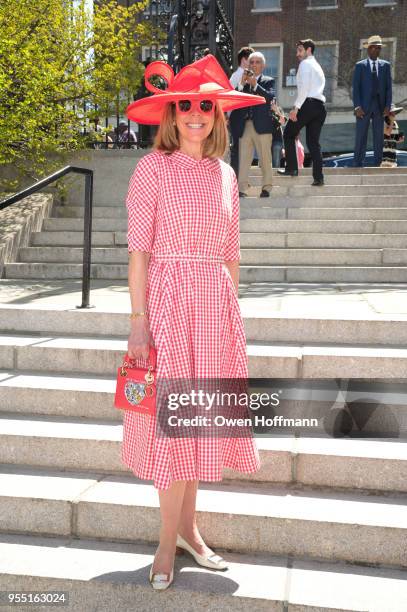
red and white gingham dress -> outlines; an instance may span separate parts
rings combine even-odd
[[[245,332],[233,281],[223,261],[240,259],[238,186],[234,170],[222,160],[206,158],[198,161],[178,150],[168,155],[155,151],[144,156],[138,163],[130,181],[126,203],[128,211],[128,251],[140,250],[151,253],[148,271],[146,295],[151,331],[157,351],[157,377],[180,378],[203,377],[248,378],[248,368]],[[122,462],[139,478],[151,480],[157,489],[167,489],[174,480],[221,481],[223,466],[249,474],[260,468],[259,453],[253,436],[216,438],[179,438],[156,436],[156,417],[124,410],[123,424]],[[136,360],[137,364],[146,366],[145,360]]]

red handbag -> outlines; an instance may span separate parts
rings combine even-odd
[[[155,415],[156,411],[156,348],[150,345],[150,349],[148,361],[150,365],[145,368],[132,366],[132,362],[137,361],[129,358],[127,352],[124,358],[122,366],[118,367],[116,390],[114,404],[116,408],[121,409],[138,412],[144,414]]]

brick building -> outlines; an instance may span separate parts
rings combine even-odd
[[[295,55],[296,41],[300,38],[310,37],[317,43],[316,57],[323,67],[327,81],[326,90],[328,113],[322,144],[326,151],[347,151],[353,148],[354,128],[353,106],[351,99],[351,81],[355,62],[366,56],[366,51],[361,45],[371,34],[380,34],[387,46],[382,49],[381,58],[391,60],[393,76],[393,102],[407,106],[407,0],[235,0],[235,50],[248,44],[264,53],[268,65],[265,72],[275,77],[279,102],[287,110],[293,105],[296,92],[294,76],[298,65]],[[407,129],[407,111],[399,115],[401,125]]]

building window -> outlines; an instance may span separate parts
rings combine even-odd
[[[333,8],[337,8],[338,6],[338,0],[309,0],[308,4],[308,8],[313,9]]]
[[[393,6],[397,4],[397,0],[365,0],[365,6],[368,7],[381,6],[379,7],[388,6]]]
[[[142,46],[142,61],[146,61],[148,59],[146,58],[151,58],[153,60],[162,59],[159,55],[158,50],[156,46]]]
[[[266,64],[263,74],[274,78],[275,82],[274,86],[277,96],[281,85],[282,63],[282,43],[257,43],[248,43],[255,51],[260,51],[265,56]]]
[[[263,11],[267,12],[265,11],[281,10],[281,0],[254,0],[254,10]]]
[[[339,43],[336,41],[326,41],[322,42],[316,42],[315,55],[316,60],[319,62],[324,72],[326,82],[324,94],[328,103],[333,101],[333,94],[337,84],[338,59],[339,51]]]
[[[386,45],[382,47],[379,58],[385,60],[389,61],[391,65],[392,78],[395,79],[396,52],[397,46],[397,38],[382,38],[383,44]],[[360,44],[360,58],[364,60],[367,56],[367,50],[363,46],[364,43],[367,42],[367,39],[361,39]]]

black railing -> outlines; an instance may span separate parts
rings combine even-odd
[[[93,190],[93,170],[72,166],[66,166],[66,167],[37,182],[33,185],[11,196],[0,202],[0,211],[15,203],[39,191],[53,182],[70,173],[76,173],[85,175],[85,187],[84,228],[83,259],[82,288],[82,304],[76,308],[89,308],[94,307],[89,305],[90,282],[91,260],[91,244],[92,222]]]

